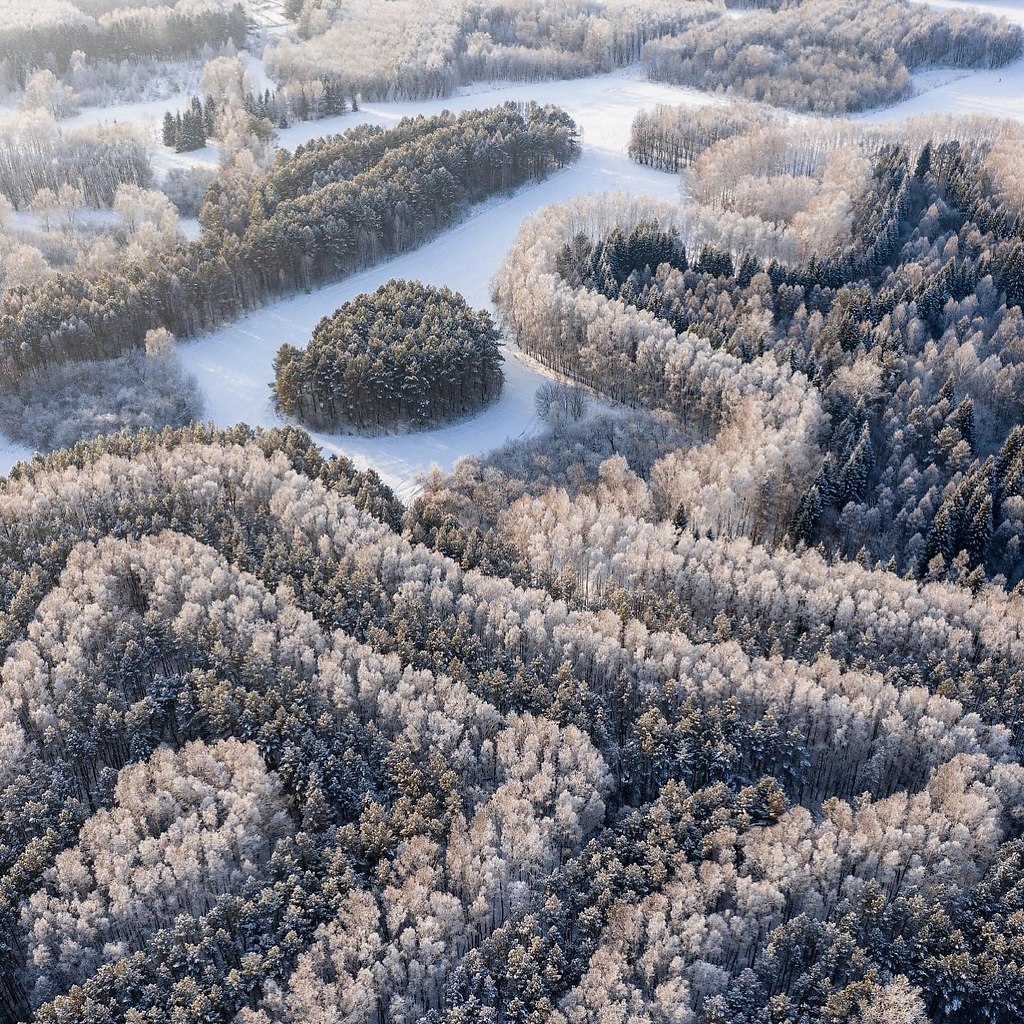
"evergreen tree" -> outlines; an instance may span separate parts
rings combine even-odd
[[[817,486],[813,485],[801,496],[793,526],[795,539],[809,545],[813,545],[817,538],[818,529],[823,510],[823,504],[821,495]]]
[[[925,143],[920,153],[915,167],[914,176],[917,180],[922,181],[929,172],[931,168],[931,156],[932,152],[931,141]]]

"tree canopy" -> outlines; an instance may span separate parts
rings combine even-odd
[[[405,424],[422,426],[470,413],[500,394],[502,379],[498,333],[487,311],[473,311],[460,294],[414,281],[392,280],[370,294],[361,294],[319,322],[305,350],[283,345],[275,359],[274,399],[278,409],[318,428],[336,428],[346,425],[362,428],[385,428]]]

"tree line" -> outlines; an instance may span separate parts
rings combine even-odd
[[[876,0],[828,0],[824,3],[799,3],[738,19],[725,18],[646,44],[643,60],[652,79],[705,88],[718,88],[740,97],[809,112],[839,114],[895,103],[910,90],[910,72],[925,65],[982,68],[1002,67],[1024,53],[1023,30],[1004,19],[967,11],[934,11],[906,0],[894,4]]]
[[[57,273],[36,286],[9,290],[0,309],[0,377],[13,381],[32,367],[71,360],[111,358],[140,345],[147,331],[163,326],[179,337],[190,337],[270,298],[341,276],[391,254],[412,248],[459,216],[469,205],[497,192],[539,178],[575,159],[580,149],[575,124],[558,108],[508,105],[496,108],[403,123],[392,132],[359,132],[354,151],[368,162],[358,174],[340,166],[340,179],[322,178],[319,186],[266,207],[251,203],[255,215],[235,233],[219,202],[227,199],[213,184],[203,213],[204,235],[199,241],[174,247],[169,253],[155,253],[90,279]],[[287,159],[280,169],[268,171],[267,185],[289,175]],[[351,141],[335,141],[340,153],[352,153]],[[330,147],[324,143],[313,151],[326,158]],[[260,179],[256,179],[252,192],[259,195]]]
[[[144,141],[131,128],[115,125],[69,130],[61,129],[45,115],[26,114],[7,118],[0,136],[0,194],[6,197],[16,209],[24,209],[42,188],[58,192],[62,186],[70,186],[80,190],[86,202],[99,207],[111,207],[118,187],[125,184],[147,187],[153,180],[152,168]]]
[[[676,174],[694,164],[699,156],[722,140],[750,132],[755,126],[769,124],[776,118],[769,108],[761,108],[749,103],[734,103],[726,106],[694,107],[661,104],[652,109],[639,111],[633,120],[628,153],[634,161]]]
[[[364,0],[341,8],[311,0],[293,7],[298,39],[282,39],[267,50],[266,59],[273,74],[280,80],[328,73],[348,96],[376,100],[427,99],[450,95],[459,85],[478,80],[528,81],[595,74],[637,61],[646,42],[720,17],[725,5],[714,0],[649,0],[642,5],[617,3],[594,4],[575,0],[438,3],[427,9],[408,3],[392,3],[388,19],[380,20],[377,6]]]
[[[154,59],[179,60],[197,56],[207,49],[219,49],[230,42],[239,50],[245,46],[249,30],[249,18],[242,4],[236,3],[228,9],[200,9],[190,14],[169,8],[126,9],[99,19],[72,17],[34,25],[15,22],[9,27],[0,28],[0,66],[8,78],[23,86],[34,71],[45,68],[60,75],[70,67],[74,53],[84,53],[88,58],[115,62]]]
[[[987,140],[907,147],[876,142],[867,181],[852,192],[854,205],[845,238],[833,238],[830,249],[789,265],[704,240],[693,246],[692,225],[655,204],[603,218],[586,202],[524,228],[522,244],[546,255],[538,268],[524,267],[517,243],[497,284],[501,309],[526,349],[556,369],[620,400],[674,412],[707,443],[665,458],[659,472],[659,515],[678,518],[689,530],[810,546],[921,578],[955,580],[978,588],[987,578],[1013,589],[1021,580],[1018,478],[1021,356],[1020,223],[999,144]]]

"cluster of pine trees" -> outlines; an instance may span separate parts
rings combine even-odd
[[[266,90],[262,93],[248,92],[241,99],[241,107],[248,115],[257,135],[265,135],[264,125],[284,129],[295,122],[337,116],[349,110],[341,88],[331,78],[291,84],[286,89]],[[162,126],[162,140],[164,145],[178,152],[187,152],[203,148],[216,133],[218,119],[226,102],[207,94],[204,100],[194,95],[185,111],[165,113]]]
[[[460,294],[414,281],[392,280],[370,294],[359,295],[318,324],[305,350],[283,345],[275,358],[274,400],[278,410],[324,430],[346,426],[379,429],[406,424],[425,426],[467,414],[490,402],[500,393],[503,378],[498,334],[487,311],[473,311]]]
[[[411,249],[458,217],[468,206],[494,194],[543,177],[579,156],[579,139],[575,124],[559,108],[509,104],[487,110],[408,119],[388,131],[370,127],[316,143],[279,162],[263,176],[245,180],[245,192],[230,192],[220,181],[211,184],[201,218],[205,230],[201,240],[145,256],[90,278],[58,272],[37,285],[8,290],[0,305],[0,379],[13,382],[32,368],[72,360],[112,358],[142,345],[147,331],[164,326],[181,339],[234,317],[273,296],[339,277],[395,253]]]
[[[217,104],[213,97],[208,97],[205,103],[197,97],[193,97],[185,111],[173,114],[169,111],[165,113],[162,125],[162,143],[176,152],[190,152],[206,147],[208,138],[214,135],[217,111]]]

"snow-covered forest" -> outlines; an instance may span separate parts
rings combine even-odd
[[[1024,1010],[1024,13],[1006,0],[376,0],[0,0],[0,473],[0,735],[0,1024],[1018,1024]]]
[[[120,185],[114,200],[116,210],[123,200],[130,221],[151,244],[123,248],[109,261],[93,261],[91,248],[85,266],[39,274],[38,279],[6,289],[0,301],[0,382],[12,392],[32,393],[40,372],[67,364],[107,362],[143,348],[151,331],[168,329],[179,338],[191,337],[272,297],[341,277],[393,253],[409,250],[459,217],[471,205],[552,172],[579,156],[575,124],[557,108],[507,104],[492,109],[404,120],[388,131],[367,127],[309,144],[259,170],[245,144],[237,151],[250,159],[232,162],[207,186],[200,212],[202,238],[189,243],[180,235],[173,207],[168,227],[152,224],[150,195],[162,206],[170,206],[163,194]],[[123,425],[135,425],[135,417],[125,417]],[[162,378],[176,388],[176,376]]]
[[[790,108],[825,113],[842,113],[892,103],[909,93],[912,71],[928,64],[970,68],[1001,67],[1022,56],[1021,30],[1003,19],[966,10],[937,12],[908,0],[806,0],[802,3],[783,4],[780,11],[759,13],[737,20],[721,19],[670,38],[655,39],[644,48],[644,60],[653,78],[712,88]]]
[[[498,333],[487,311],[474,311],[461,295],[415,282],[391,281],[370,295],[360,295],[320,322],[304,351],[289,345],[282,346],[275,359],[274,401],[278,410],[321,429],[349,425],[367,430],[412,424],[423,426],[473,412],[500,394],[502,379]]]

